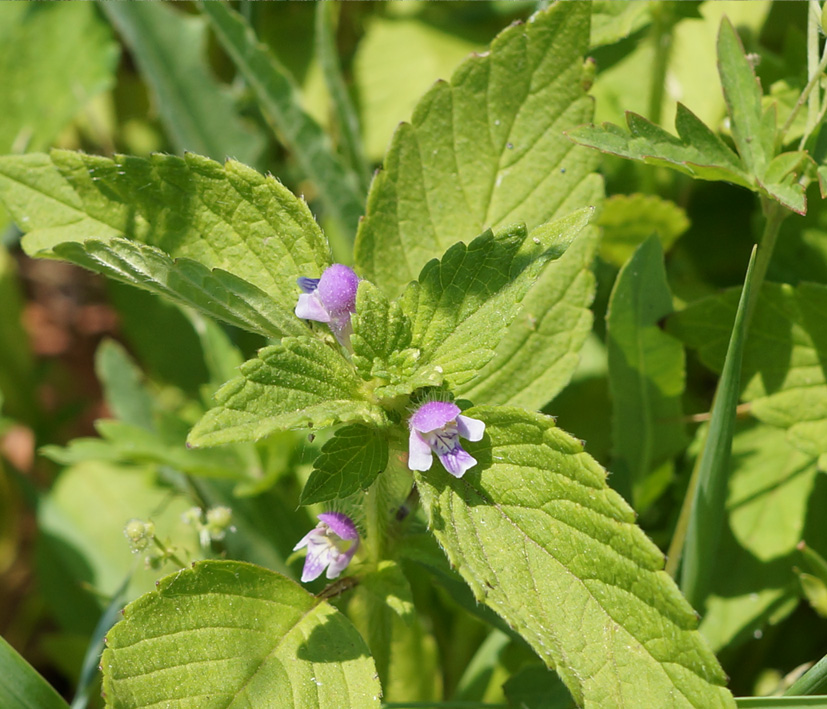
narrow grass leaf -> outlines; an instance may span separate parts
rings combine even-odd
[[[342,8],[334,3],[317,3],[315,14],[315,53],[321,66],[334,109],[333,113],[337,124],[342,148],[349,165],[359,179],[361,201],[364,203],[371,177],[371,171],[364,152],[358,115],[343,78],[336,41],[335,26],[335,18]]]
[[[465,413],[486,423],[485,437],[466,448],[479,462],[459,480],[438,467],[415,475],[432,531],[476,596],[503,617],[561,677],[579,705],[643,706],[734,707],[723,672],[697,630],[697,617],[663,569],[663,555],[634,523],[635,515],[619,495],[606,485],[606,472],[583,449],[579,442],[555,427],[551,418],[510,407],[475,407]]]
[[[375,667],[362,638],[346,618],[326,602],[321,602],[294,582],[265,569],[236,561],[205,561],[160,580],[157,590],[139,598],[124,609],[124,618],[107,634],[107,647],[103,655],[104,690],[108,704],[133,707],[203,705],[209,696],[213,706],[300,706],[318,709],[349,707],[379,707],[380,690]]]
[[[35,706],[39,709],[68,709],[68,705],[51,686],[25,659],[11,647],[5,639],[0,636],[0,704],[6,709],[31,709]]]
[[[203,18],[181,12],[169,4],[157,3],[107,3],[99,5],[123,38],[154,95],[159,115],[177,152],[191,151],[221,161],[231,156],[244,164],[256,165],[264,147],[263,137],[254,133],[251,126],[245,125],[228,90],[217,82],[208,69],[206,23]]]
[[[681,589],[694,608],[702,608],[709,590],[712,570],[723,524],[736,409],[739,396],[743,355],[747,331],[746,309],[752,284],[752,276],[756,250],[753,249],[730,338],[726,357],[713,404],[708,434],[694,472],[697,482],[690,490],[692,501],[681,571]]]
[[[787,689],[784,696],[795,697],[819,694],[817,693],[827,691],[827,656],[823,657],[803,675]]]
[[[686,437],[682,417],[681,397],[685,386],[685,359],[682,342],[660,330],[660,321],[672,311],[672,297],[667,282],[662,250],[657,236],[651,236],[636,251],[617,276],[606,316],[609,378],[612,401],[613,472],[618,478],[616,489],[629,493],[635,509],[641,510],[661,492],[665,483],[653,480],[651,473],[686,447]]]
[[[292,152],[304,173],[314,183],[321,201],[334,218],[351,234],[355,232],[358,220],[364,210],[364,199],[357,186],[359,180],[355,173],[348,170],[334,150],[329,138],[319,125],[303,110],[298,92],[288,75],[265,46],[261,44],[242,16],[222,2],[202,2],[201,7],[222,45],[256,96],[265,115],[273,124],[287,148]]]

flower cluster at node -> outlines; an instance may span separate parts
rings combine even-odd
[[[353,521],[345,514],[338,512],[326,512],[318,515],[319,524],[299,541],[294,548],[294,552],[307,546],[307,553],[301,578],[302,583],[316,580],[327,569],[326,578],[331,579],[337,578],[350,562],[359,545],[359,534]]]
[[[461,415],[459,407],[455,403],[437,401],[422,404],[409,419],[410,430],[408,467],[412,470],[421,471],[428,471],[432,464],[432,453],[436,454],[442,464],[448,472],[458,478],[478,462],[460,446],[459,436],[471,441],[480,441],[484,433],[485,425],[482,421]]]
[[[340,344],[348,348],[352,331],[351,316],[355,311],[356,296],[359,279],[353,270],[341,264],[333,264],[324,271],[319,279],[302,277],[296,280],[303,293],[299,297],[294,313],[302,319],[327,323]]]

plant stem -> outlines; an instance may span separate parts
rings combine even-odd
[[[764,230],[757,250],[752,279],[752,285],[746,305],[744,330],[748,332],[752,316],[765,278],[782,222],[789,213],[783,206],[773,200],[762,197],[762,207],[765,218]],[[668,550],[665,570],[674,578],[676,577],[686,540],[693,505],[696,497],[702,452],[697,458],[672,539]],[[716,389],[716,399],[719,394]]]

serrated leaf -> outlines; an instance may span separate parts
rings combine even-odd
[[[774,153],[775,127],[774,108],[772,114],[763,112],[761,104],[761,89],[752,67],[747,58],[742,45],[729,19],[725,16],[721,23],[717,43],[718,65],[721,82],[731,121],[732,135],[740,155],[749,173],[759,179],[763,178],[768,163]]]
[[[88,240],[82,243],[69,242],[55,245],[52,252],[57,256],[121,282],[138,287],[182,305],[189,306],[213,317],[241,328],[270,337],[278,338],[285,332],[300,334],[302,330],[294,315],[279,308],[268,295],[252,284],[225,271],[218,269],[210,270],[196,260],[181,257],[173,260],[161,249],[113,236],[107,241]]]
[[[417,371],[421,357],[421,350],[411,346],[412,330],[410,321],[403,311],[399,300],[390,301],[370,282],[362,281],[357,292],[356,311],[352,319],[354,332],[351,338],[354,353],[352,361],[359,375],[373,387],[373,394],[379,399],[389,399],[410,393],[421,387],[438,386],[443,382],[442,374],[436,370]]]
[[[402,298],[402,308],[410,316],[413,328],[412,345],[422,351],[419,373],[439,372],[458,395],[464,393],[462,385],[471,382],[476,372],[494,357],[496,348],[521,306],[521,302],[548,262],[559,257],[586,226],[591,215],[591,209],[585,209],[536,229],[529,235],[522,224],[500,230],[497,234],[486,232],[467,245],[460,243],[449,249],[440,261],[433,260],[423,268],[419,281],[410,284]]]
[[[382,409],[366,400],[361,389],[363,383],[340,353],[320,340],[309,337],[283,339],[280,345],[263,348],[256,358],[246,361],[241,368],[241,376],[225,384],[215,395],[217,406],[209,411],[191,431],[188,441],[192,446],[206,446],[232,442],[255,441],[277,431],[303,427],[319,428],[338,423],[362,422],[380,426],[386,421]]]
[[[182,158],[157,154],[148,159],[121,156],[111,159],[66,151],[53,151],[49,154],[0,157],[0,197],[25,233],[23,244],[29,254],[53,255],[63,242],[110,242],[117,237],[125,237],[159,249],[174,259],[182,257],[200,262],[201,266],[181,265],[184,275],[203,282],[206,269],[221,269],[235,276],[213,274],[220,283],[207,284],[216,291],[201,306],[208,306],[210,298],[234,299],[227,291],[238,290],[243,300],[252,298],[254,310],[265,309],[284,334],[306,333],[306,327],[293,315],[297,294],[295,279],[300,276],[318,276],[331,261],[327,243],[307,207],[272,177],[266,177],[232,160],[223,165],[191,153]],[[169,271],[169,262],[136,244],[132,248],[164,272]],[[90,265],[78,244],[61,248]],[[268,310],[261,295],[237,279],[244,279],[275,302]],[[106,254],[106,244],[88,248]],[[120,242],[111,249],[125,248]]]
[[[750,413],[763,422],[786,429],[790,443],[812,456],[827,453],[827,382],[822,364],[827,356],[827,286],[803,282],[796,287],[783,284],[764,283],[758,299],[744,355],[743,381],[747,382],[740,398],[751,404]],[[698,350],[703,362],[717,372],[721,370],[726,328],[733,322],[738,290],[731,290],[722,295],[703,299],[670,318],[667,328],[689,346]]]
[[[584,205],[567,202],[570,194],[594,168],[594,157],[570,145],[561,132],[590,118],[592,107],[583,87],[584,70],[582,56],[588,49],[589,7],[582,3],[562,3],[534,15],[526,24],[509,27],[493,41],[489,52],[466,59],[449,82],[438,82],[418,103],[410,123],[399,125],[381,171],[373,181],[368,198],[367,214],[357,233],[356,260],[359,272],[392,297],[398,295],[430,259],[439,256],[457,241],[517,221],[524,221],[530,229]]]
[[[537,281],[524,298],[521,309],[495,349],[495,356],[467,384],[459,387],[458,392],[477,403],[514,405],[530,409],[539,409],[566,387],[578,364],[582,347],[591,329],[593,317],[589,307],[594,296],[595,280],[592,268],[599,234],[597,229],[587,226],[562,256],[546,265]],[[594,175],[583,182],[571,195],[573,204],[584,203],[601,204],[604,187],[599,177]]]
[[[93,5],[75,6],[60,4],[38,6],[10,3],[0,6],[0,74],[3,78],[3,89],[0,93],[0,154],[44,149],[93,97],[113,85],[120,50],[110,30]]]
[[[293,154],[306,176],[312,180],[321,200],[330,212],[350,234],[354,233],[359,218],[364,210],[364,194],[359,192],[357,176],[346,168],[334,150],[329,138],[318,124],[303,110],[298,92],[288,75],[264,45],[259,42],[252,29],[240,14],[232,10],[224,2],[201,2],[201,9],[209,19],[218,39],[254,93],[264,114],[277,129],[286,146]]]
[[[634,523],[634,513],[606,483],[606,472],[583,451],[580,443],[555,427],[551,418],[514,408],[476,407],[465,413],[486,423],[486,436],[478,443],[467,443],[467,450],[480,462],[459,480],[437,468],[414,475],[434,534],[475,594],[516,628],[546,663],[556,669],[579,705],[731,707],[735,705],[725,686],[725,675],[697,631],[696,615],[663,570],[663,556]]]
[[[733,468],[729,482],[726,510],[727,523],[716,556],[709,599],[700,629],[716,653],[723,648],[732,649],[752,639],[769,624],[776,624],[795,608],[801,595],[793,567],[801,564],[795,547],[804,538],[820,543],[825,537],[825,520],[820,511],[825,503],[825,486],[820,483],[815,459],[791,447],[785,440],[784,431],[754,422],[751,426],[740,425],[733,438]]]
[[[676,124],[680,137],[676,137],[642,117],[631,112],[626,113],[628,132],[612,123],[605,123],[600,127],[588,125],[567,131],[568,137],[578,143],[592,147],[604,152],[654,165],[666,166],[698,179],[717,181],[727,181],[754,190],[755,183],[738,156],[731,150],[687,108],[679,103]]]
[[[606,315],[609,379],[612,402],[612,425],[614,472],[618,479],[615,488],[631,496],[636,510],[644,510],[664,488],[652,490],[650,477],[656,468],[680,452],[687,443],[682,417],[681,397],[685,386],[685,357],[681,342],[660,330],[659,323],[672,309],[672,298],[667,281],[661,246],[657,237],[651,236],[635,252],[616,279]]]
[[[263,137],[254,133],[241,117],[227,88],[220,85],[208,70],[207,55],[207,25],[203,18],[187,14],[162,3],[117,3],[100,7],[122,36],[155,98],[157,110],[171,141],[179,153],[189,151],[220,160],[232,157],[246,164],[256,164],[264,146]]]
[[[631,256],[635,249],[653,233],[657,234],[664,252],[668,251],[677,238],[689,228],[689,220],[684,209],[673,202],[654,195],[637,193],[629,195],[622,194],[614,195],[606,200],[597,223],[604,230],[600,245],[600,256],[606,261],[618,267],[623,266]]]
[[[34,707],[41,709],[68,709],[68,705],[51,686],[4,638],[0,637],[0,702],[5,709],[30,709]]]
[[[364,641],[345,617],[324,601],[320,602],[294,582],[262,568],[236,561],[207,561],[162,579],[157,591],[146,595],[124,608],[124,618],[107,634],[107,647],[101,660],[107,704],[142,708],[162,704],[169,707],[246,705],[279,707],[296,706],[337,709],[345,706],[378,708],[381,691]]]
[[[301,504],[305,505],[337,499],[342,499],[359,491],[368,489],[379,474],[386,469],[388,458],[388,447],[386,438],[378,430],[362,425],[356,424],[340,428],[322,448],[321,455],[314,461],[314,468],[304,488],[301,499]]]

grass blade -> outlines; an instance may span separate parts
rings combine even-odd
[[[748,314],[757,246],[752,252],[724,365],[713,404],[708,434],[693,475],[688,494],[692,500],[685,546],[680,589],[696,609],[701,608],[709,589],[710,572],[723,523],[733,431],[739,395],[742,358],[749,318]]]
[[[827,656],[825,656],[820,660],[785,691],[785,696],[793,696],[810,695],[827,690]]]
[[[264,114],[274,126],[285,145],[294,155],[304,173],[312,180],[326,209],[350,236],[354,235],[358,221],[364,210],[364,198],[355,187],[357,177],[345,167],[322,128],[301,108],[298,92],[287,74],[264,45],[259,42],[252,29],[240,15],[221,2],[204,2],[201,6],[204,13],[209,19],[219,41],[256,96]]]
[[[333,15],[340,11],[340,4],[321,2],[316,4],[315,21],[315,50],[323,72],[326,84],[334,106],[334,115],[337,120],[341,144],[349,164],[359,179],[362,200],[366,197],[370,181],[370,167],[365,157],[363,148],[359,118],[344,82],[335,43],[335,36],[333,22]]]
[[[5,709],[30,709],[34,707],[41,709],[68,709],[68,706],[42,676],[0,636],[0,705]]]

